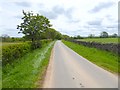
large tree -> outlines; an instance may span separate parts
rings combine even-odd
[[[23,10],[23,15],[24,15],[22,19],[24,21],[19,25],[17,25],[17,29],[20,29],[20,32],[18,33],[22,33],[26,35],[24,36],[28,39],[31,39],[33,47],[34,48],[36,48],[40,46],[40,42],[39,41],[41,38],[41,34],[47,30],[48,28],[52,26],[50,23],[50,22],[47,18],[43,16],[38,14],[34,14],[31,12],[24,12]]]
[[[51,28],[50,28],[46,30],[46,35],[47,39],[50,39],[54,40],[57,32],[55,29]]]
[[[56,31],[55,39],[61,40],[62,38],[62,34],[60,32]]]
[[[67,35],[62,35],[62,38],[65,40],[69,40],[71,38]]]
[[[103,31],[100,36],[100,37],[105,38],[107,38],[109,36],[107,32]]]
[[[53,39],[51,40],[58,39],[62,39],[62,34],[54,29],[55,28],[48,28],[44,34],[45,35],[47,39]]]
[[[51,26],[50,21],[45,17],[41,15],[37,14],[35,15],[31,12],[24,12],[23,10],[23,15],[24,15],[22,19],[23,21],[19,26],[18,24],[17,29],[20,29],[20,32],[18,33],[22,33],[26,35],[24,36],[28,38],[31,39],[32,43],[33,42],[40,39],[41,34]]]
[[[115,38],[118,37],[118,36],[115,32],[111,37]]]

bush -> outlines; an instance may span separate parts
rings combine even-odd
[[[10,45],[2,46],[2,64],[3,66],[9,63],[10,64],[17,59],[23,56],[27,53],[35,49],[43,47],[41,46],[47,43],[53,41],[51,40],[42,40],[39,42],[37,42],[33,44],[34,43],[29,42],[17,44],[12,45],[14,44]]]
[[[21,43],[23,44],[18,44],[3,46],[2,49],[2,64],[4,65],[11,62],[16,59],[21,57],[25,54],[31,50],[31,45],[28,43]]]
[[[33,50],[39,48],[43,47],[41,46],[47,43],[53,41],[50,39],[46,39],[42,40],[33,42],[30,42],[31,46],[32,51]]]
[[[31,42],[31,49],[33,50],[39,48],[43,47],[41,46],[41,42]]]

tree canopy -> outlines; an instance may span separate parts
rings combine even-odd
[[[105,38],[107,38],[109,36],[107,32],[103,31],[100,36],[100,37]]]
[[[18,33],[22,33],[25,34],[26,37],[32,40],[32,42],[33,42],[40,39],[42,37],[40,37],[42,33],[46,31],[48,28],[52,26],[50,23],[50,21],[45,17],[41,15],[37,14],[35,15],[31,12],[24,12],[23,10],[23,15],[24,15],[22,19],[23,20],[23,24],[22,22],[21,24],[17,26],[17,29],[20,29],[20,32]]]

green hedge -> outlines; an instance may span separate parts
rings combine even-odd
[[[34,50],[33,45],[31,42],[25,42],[23,43],[10,45],[4,46],[2,46],[2,64],[3,66],[9,63],[10,64],[17,59],[21,57],[27,53],[33,50]],[[43,47],[41,46],[47,43],[52,41],[50,40],[42,40],[38,43],[40,44],[36,43],[38,44],[38,48]]]
[[[23,43],[21,44],[17,44],[5,46],[2,46],[2,64],[4,65],[11,62],[16,59],[21,57],[25,54],[31,50],[31,44],[27,43]]]

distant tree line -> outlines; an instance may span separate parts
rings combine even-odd
[[[115,32],[113,35],[109,35],[107,32],[103,31],[100,35],[100,38],[111,38],[109,37],[114,38],[118,37],[118,36]]]
[[[16,37],[10,37],[9,35],[5,34],[1,35],[0,37],[2,40],[2,42],[15,42],[24,41],[24,38]]]
[[[115,38],[120,37],[115,33],[111,35],[110,35],[106,32],[104,31],[100,33],[100,36],[96,36],[93,34],[88,35],[87,37],[83,37],[79,35],[73,37],[74,39],[78,39],[89,38]]]
[[[63,35],[59,32],[52,28],[48,28],[45,32],[41,33],[40,39],[52,39],[53,40],[58,39],[58,40],[63,39],[67,40],[70,39],[76,39],[91,38],[115,38],[120,37],[115,33],[111,35],[110,35],[106,32],[105,31],[101,32],[100,36],[96,36],[93,34],[88,35],[88,37],[83,37],[79,35],[72,37],[71,37],[67,35]],[[2,41],[5,42],[10,42],[25,41],[31,41],[31,39],[26,36],[21,37],[23,38],[17,37],[10,37],[9,35],[5,34],[3,34],[0,38],[2,38]]]

